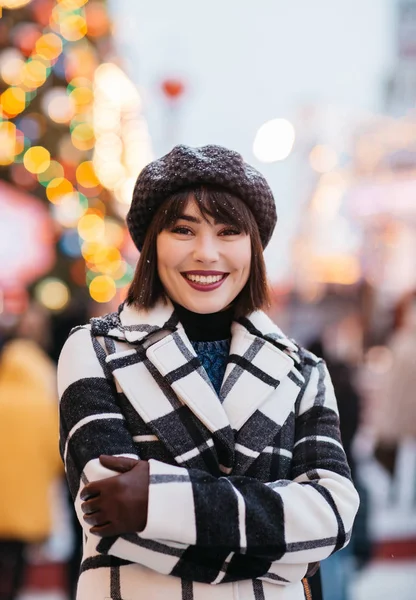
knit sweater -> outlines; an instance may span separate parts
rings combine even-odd
[[[211,341],[191,341],[192,345],[214,388],[218,396],[219,396],[221,386],[225,373],[230,346],[230,339],[223,339],[225,340]]]

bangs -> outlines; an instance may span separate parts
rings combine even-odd
[[[202,216],[207,222],[209,216],[215,223],[233,226],[237,228],[242,232],[246,234],[252,235],[253,228],[257,227],[253,216],[250,210],[241,199],[223,190],[204,186],[204,187],[184,189],[171,196],[163,203],[155,217],[157,224],[158,233],[165,229],[172,227],[182,214],[183,216],[187,204],[194,199]]]

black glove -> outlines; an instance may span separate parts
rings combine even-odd
[[[149,484],[149,465],[147,461],[121,457],[100,455],[100,463],[107,468],[121,473],[113,477],[92,482],[86,485],[81,493],[82,504],[81,508],[84,513],[84,519],[91,527],[90,532],[103,537],[139,532],[145,528],[147,519]]]

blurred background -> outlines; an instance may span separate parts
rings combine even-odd
[[[0,480],[14,490],[0,505],[0,561],[10,560],[10,570],[22,579],[18,600],[71,600],[79,558],[80,533],[74,519],[59,460],[43,441],[56,436],[55,364],[70,328],[115,309],[125,296],[138,256],[124,224],[135,180],[142,167],[180,142],[195,146],[214,143],[235,149],[266,176],[275,195],[280,222],[265,255],[273,292],[272,314],[285,332],[327,360],[339,401],[342,436],[362,502],[350,546],[321,565],[324,600],[413,600],[416,583],[416,119],[416,0],[259,0],[255,3],[213,0],[209,3],[123,0],[0,0]],[[23,512],[33,514],[32,523],[20,523]],[[19,373],[20,389],[11,388],[14,373]],[[23,480],[28,469],[35,473],[33,484]],[[27,500],[16,516],[17,498]],[[9,475],[12,458],[19,474]]]

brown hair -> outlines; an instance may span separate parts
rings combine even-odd
[[[132,283],[129,288],[126,302],[139,308],[148,309],[154,307],[159,298],[163,298],[165,293],[157,271],[157,259],[156,240],[160,232],[174,225],[191,197],[195,200],[201,213],[204,218],[210,217],[223,224],[234,226],[244,233],[250,235],[251,245],[251,263],[249,279],[235,300],[235,318],[243,317],[253,311],[270,305],[270,294],[266,274],[266,270],[263,254],[263,249],[257,224],[251,211],[241,199],[221,189],[217,188],[204,186],[204,187],[184,189],[166,199],[155,214],[148,229]]]

